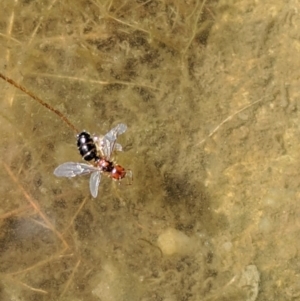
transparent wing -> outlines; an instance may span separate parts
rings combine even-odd
[[[104,137],[105,137],[109,140],[111,141],[115,141],[118,135],[120,135],[124,133],[127,129],[127,125],[120,123],[122,124],[119,124],[108,132]]]
[[[54,175],[56,175],[58,177],[74,177],[80,175],[85,175],[99,170],[97,168],[91,165],[82,163],[71,162],[67,162],[58,166],[54,171]]]
[[[122,149],[122,145],[118,143],[115,143],[114,148],[113,150],[120,151],[124,150]]]
[[[96,198],[98,194],[98,190],[101,178],[101,173],[100,171],[96,171],[91,174],[90,181],[89,180],[90,191],[93,197]]]
[[[103,136],[101,137],[100,138],[95,136],[94,138],[93,136],[93,139],[96,145],[98,150],[100,151],[102,155],[104,155],[103,152],[103,144],[104,146],[103,139],[104,137]],[[113,152],[114,150],[119,151],[123,151],[122,145],[120,144],[115,142]]]
[[[118,136],[122,134],[127,130],[127,126],[124,124],[118,124],[118,125],[109,131],[100,141],[100,150],[103,156],[108,160],[109,160],[112,153],[114,149],[118,150],[118,151],[122,150],[122,146],[121,145],[116,143],[116,140]]]

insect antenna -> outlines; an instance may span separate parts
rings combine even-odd
[[[0,78],[1,78],[7,82],[14,86],[28,95],[39,103],[43,106],[57,115],[77,134],[79,132],[77,128],[69,121],[67,117],[66,117],[58,110],[54,108],[50,105],[38,97],[33,93],[26,88],[16,82],[8,77],[0,73]]]

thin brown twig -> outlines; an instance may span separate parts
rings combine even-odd
[[[44,18],[44,15],[41,15],[30,37],[30,38],[27,43],[27,48],[31,44],[36,34],[37,33]],[[49,13],[52,8],[55,4],[57,0],[53,0],[50,4],[46,9],[46,13]]]
[[[14,22],[15,17],[15,13],[14,10],[16,5],[18,1],[19,0],[15,0],[14,3],[13,9],[8,23],[7,31],[6,33],[9,38],[11,38],[11,35]],[[6,51],[6,60],[8,66],[10,59],[10,47],[8,47]]]
[[[254,101],[254,102],[249,104],[245,106],[239,110],[235,112],[231,115],[229,116],[225,119],[212,131],[211,131],[207,137],[203,139],[198,143],[194,146],[197,146],[201,144],[207,140],[207,139],[211,137],[218,131],[220,127],[229,121],[236,115],[240,113],[250,107],[262,101],[265,97],[263,97],[258,100]]]
[[[48,292],[44,290],[36,288],[33,287],[26,284],[22,282],[17,280],[16,282],[25,287],[28,288],[28,289],[38,293],[47,294],[48,294]]]
[[[198,21],[201,17],[201,15],[203,12],[203,8],[206,2],[206,0],[203,0],[201,4],[199,3],[196,5],[194,10],[190,16],[188,16],[188,18],[195,14],[198,8],[198,4],[199,6],[200,5],[199,9],[199,12],[198,12],[193,25],[192,34],[189,40],[182,53],[182,56],[184,56],[189,48],[197,33],[198,27]]]
[[[65,248],[61,250],[62,251],[56,253],[56,254],[46,258],[45,260],[40,261],[37,263],[33,265],[22,270],[17,271],[9,273],[6,275],[12,276],[22,274],[30,271],[34,269],[44,265],[48,263],[49,262],[53,261],[53,260],[62,258],[61,254],[65,252],[68,249],[66,248]]]
[[[57,235],[64,245],[66,249],[67,248],[69,247],[68,244],[63,237],[61,233],[57,231],[50,221],[48,219],[44,213],[42,212],[37,203],[27,192],[24,188],[19,182],[9,167],[9,166],[4,163],[3,164],[7,172],[11,178],[17,185],[22,192],[25,197],[29,203],[38,213],[45,222],[48,227]]]
[[[0,74],[0,78],[1,78],[7,82],[14,86],[35,100],[43,106],[54,113],[61,119],[77,134],[79,132],[77,128],[69,121],[67,117],[63,115],[60,111],[54,108],[30,91],[26,88],[16,82],[8,77],[1,73]]]
[[[12,210],[8,212],[1,215],[0,216],[0,220],[3,220],[8,218],[12,216],[19,215],[21,213],[26,211],[32,207],[29,205],[26,206]]]
[[[66,284],[60,296],[62,297],[66,292],[70,285],[72,280],[73,279],[76,272],[81,262],[81,260],[79,259],[76,264],[67,282],[66,283]]]
[[[66,233],[69,228],[73,223],[75,219],[85,204],[88,198],[86,196],[83,201],[81,203],[74,215],[71,219],[68,225],[64,230],[63,233]]]
[[[160,91],[160,89],[156,87],[149,85],[133,82],[122,81],[118,80],[110,81],[105,81],[93,79],[86,79],[74,76],[60,75],[56,74],[42,73],[35,73],[33,72],[29,74],[33,74],[32,75],[54,78],[60,78],[74,81],[85,82],[102,85],[109,85],[118,84],[126,86],[143,87],[148,88],[154,90]]]

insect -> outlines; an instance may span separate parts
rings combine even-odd
[[[131,184],[132,176],[131,170],[126,171],[123,167],[111,161],[111,156],[114,151],[122,151],[122,146],[116,142],[118,135],[122,134],[127,130],[127,126],[124,124],[118,124],[115,128],[111,129],[108,133],[101,138],[97,137],[92,137],[89,133],[84,131],[77,135],[77,146],[80,153],[84,160],[89,162],[91,164],[71,162],[67,162],[60,165],[54,170],[54,174],[59,177],[74,177],[78,175],[82,175],[91,174],[90,181],[90,191],[93,197],[96,198],[98,194],[98,190],[101,178],[101,174],[104,173],[114,180],[119,181],[125,177],[129,177]],[[50,111],[54,113],[76,133],[78,133],[77,128],[70,122],[68,118],[59,111],[38,97],[33,93],[23,86],[1,73],[0,74],[0,78],[11,84],[28,95]]]
[[[83,159],[87,161],[96,160],[100,158],[97,155],[97,149],[94,140],[89,133],[88,133],[84,131],[77,135],[77,146],[80,153]]]
[[[68,178],[77,176],[91,174],[89,183],[91,195],[96,198],[98,194],[98,190],[101,178],[101,174],[103,173],[107,175],[111,178],[118,181],[122,179],[127,175],[131,181],[132,177],[132,173],[130,170],[126,171],[123,167],[111,161],[111,156],[114,151],[122,151],[122,146],[116,142],[117,137],[122,134],[127,130],[127,126],[124,124],[119,124],[101,138],[97,137],[91,137],[89,133],[85,132],[80,133],[77,138],[77,144],[79,151],[83,158],[88,161],[94,161],[90,164],[73,162],[67,162],[60,165],[54,170],[54,174],[59,177],[68,177]]]

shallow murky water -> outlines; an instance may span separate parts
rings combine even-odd
[[[116,161],[134,173],[133,186],[120,185],[103,176],[97,199],[90,197],[88,177],[68,179],[54,177],[53,170],[65,161],[83,162],[76,148],[76,136],[71,128],[57,116],[16,88],[1,79],[1,136],[0,207],[0,300],[99,300],[103,301],[140,300],[146,301],[241,300],[297,300],[300,295],[298,254],[300,229],[299,178],[299,93],[298,83],[300,62],[297,58],[299,43],[297,1],[268,4],[253,1],[80,1],[16,1],[4,0],[2,4],[0,30],[0,72],[18,82],[65,115],[76,128],[103,135],[120,121],[128,125],[128,131],[117,139],[125,151],[116,155]]]

